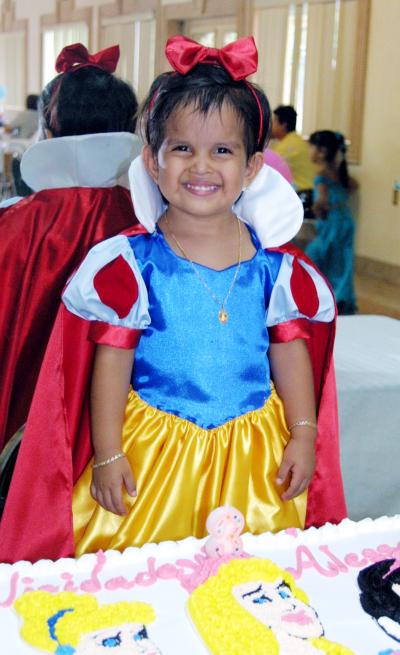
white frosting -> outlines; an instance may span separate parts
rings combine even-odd
[[[148,602],[155,610],[156,619],[149,627],[149,636],[163,655],[205,655],[208,651],[188,619],[186,611],[188,592],[179,581],[184,578],[193,582],[193,573],[204,559],[200,550],[206,541],[189,538],[177,543],[148,544],[142,548],[129,548],[123,553],[112,551],[52,562],[43,560],[36,563],[20,562],[14,565],[0,564],[0,652],[15,655],[31,655],[36,651],[19,637],[20,619],[12,607],[13,601],[27,589],[44,588],[54,592],[64,590],[95,593],[100,605],[124,600]],[[242,537],[245,552],[255,556],[269,558],[294,575],[297,585],[308,595],[313,629],[317,632],[322,624],[326,639],[345,645],[358,655],[377,655],[381,651],[399,649],[399,644],[382,629],[360,606],[357,579],[358,572],[378,559],[400,559],[400,516],[392,518],[384,517],[376,520],[366,519],[358,523],[346,519],[339,526],[327,525],[320,529],[312,528],[306,531],[288,530],[275,535],[269,534],[258,536],[246,534]],[[391,635],[398,630],[398,625],[385,621],[383,626]],[[307,611],[299,606],[299,611]]]

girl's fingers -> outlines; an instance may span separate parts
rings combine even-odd
[[[280,485],[284,483],[291,470],[292,464],[283,460],[278,472],[276,480],[277,484]]]
[[[129,469],[123,476],[124,483],[128,494],[132,497],[136,497],[137,496],[136,485],[131,472]]]
[[[284,500],[289,500],[297,496],[300,492],[301,485],[304,480],[303,476],[302,476],[297,472],[295,466],[292,471],[292,475],[288,489],[282,494],[281,498]]]
[[[112,507],[111,511],[119,515],[126,515],[127,511],[124,505],[122,498],[122,485],[119,485],[112,488],[110,494],[111,503],[112,503],[111,507]]]

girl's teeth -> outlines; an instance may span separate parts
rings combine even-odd
[[[190,189],[198,190],[203,191],[208,191],[213,190],[217,188],[215,185],[199,185],[187,184],[187,187]]]

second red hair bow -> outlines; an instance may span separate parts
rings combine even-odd
[[[208,63],[219,64],[228,71],[232,78],[236,81],[242,80],[257,71],[258,59],[258,55],[254,40],[252,36],[241,38],[234,42],[228,44],[220,49],[206,47],[189,38],[179,35],[168,39],[165,50],[166,57],[173,68],[178,72],[185,75],[197,65],[201,63]]]
[[[56,73],[63,73],[77,70],[83,67],[90,66],[96,67],[108,73],[114,73],[117,66],[120,54],[120,50],[118,45],[112,46],[92,55],[88,51],[86,47],[81,42],[64,47],[58,56],[55,65]]]

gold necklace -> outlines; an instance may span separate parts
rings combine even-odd
[[[231,284],[223,301],[220,300],[209,286],[200,273],[194,262],[189,257],[171,229],[168,221],[167,214],[164,214],[164,217],[168,232],[174,241],[176,245],[187,261],[188,261],[197,277],[205,289],[220,308],[218,314],[219,321],[223,324],[227,323],[229,317],[225,307],[233,289],[239,273],[241,265],[242,253],[242,243],[241,222],[238,217],[237,220],[239,241],[238,252],[238,263]]]

